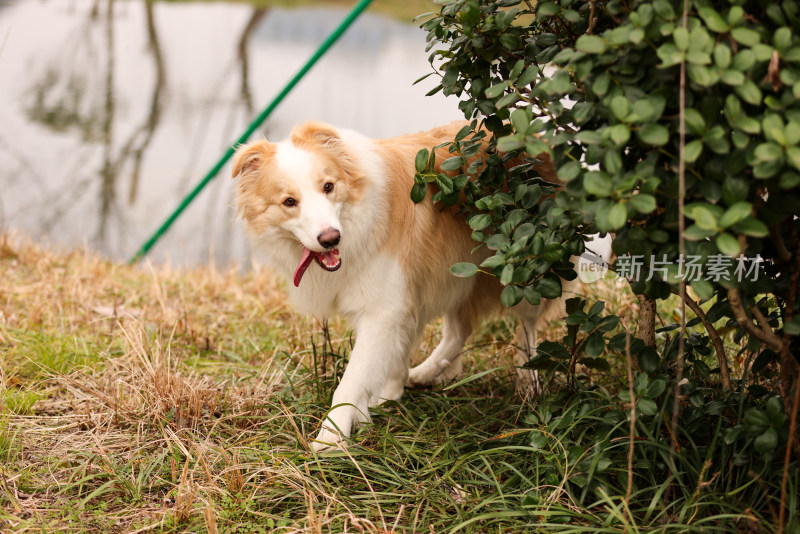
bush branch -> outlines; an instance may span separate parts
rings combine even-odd
[[[730,372],[723,342],[718,332],[708,320],[704,312],[697,302],[694,301],[688,294],[684,293],[683,297],[684,301],[700,320],[708,333],[716,353],[720,372],[720,379],[723,387],[728,390],[732,389],[730,376]]]
[[[728,299],[735,318],[737,322],[744,330],[764,343],[770,348],[776,352],[780,352],[782,347],[782,342],[780,338],[771,331],[767,332],[757,327],[747,315],[742,303],[741,296],[738,288],[730,288],[728,291]]]

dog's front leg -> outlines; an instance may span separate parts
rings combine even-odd
[[[312,447],[316,452],[335,446],[344,438],[350,436],[352,428],[356,424],[369,421],[368,405],[386,392],[388,385],[398,383],[402,386],[406,379],[408,368],[407,360],[410,348],[415,339],[416,328],[414,319],[405,313],[387,310],[383,310],[376,314],[365,314],[356,327],[356,342],[343,376],[333,396],[332,406]]]

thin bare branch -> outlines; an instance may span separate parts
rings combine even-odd
[[[728,291],[728,300],[737,322],[744,330],[761,341],[765,343],[768,347],[776,352],[780,352],[782,345],[781,339],[773,333],[771,335],[757,327],[748,316],[743,306],[740,293],[738,288],[730,288]]]
[[[630,343],[630,332],[626,331],[626,365],[628,381],[628,387],[630,399],[630,406],[631,414],[630,418],[629,443],[627,471],[627,486],[625,502],[629,510],[633,484],[633,465],[635,436],[636,414],[636,401],[634,388],[633,365]]]
[[[687,68],[685,59],[680,65],[679,108],[679,153],[678,186],[678,249],[680,258],[685,258],[685,242],[684,238],[685,226],[684,207],[686,191],[685,179],[686,165],[685,149],[686,149],[686,74]],[[680,434],[678,430],[680,410],[680,390],[683,379],[686,321],[686,283],[682,277],[679,284],[679,295],[681,299],[680,317],[681,321],[681,326],[678,336],[678,352],[676,360],[675,385],[671,425],[675,437],[670,452],[671,456],[674,455],[675,449],[678,445],[677,438]],[[683,0],[682,27],[688,31],[688,20],[689,0]]]
[[[708,333],[716,354],[720,371],[720,380],[724,388],[728,390],[732,390],[730,372],[723,342],[719,333],[708,320],[704,312],[697,302],[696,302],[687,294],[683,294],[683,300],[701,321],[704,327]]]
[[[755,316],[761,329],[765,332],[770,336],[774,336],[777,338],[772,328],[767,320],[760,310],[756,304],[750,307],[751,313]]]

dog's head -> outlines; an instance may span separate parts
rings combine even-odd
[[[317,123],[307,123],[294,129],[289,140],[274,144],[267,141],[258,141],[240,147],[234,156],[233,176],[238,179],[236,194],[237,208],[251,231],[258,235],[274,239],[294,239],[301,245],[303,251],[300,263],[295,272],[294,281],[296,286],[313,259],[325,270],[335,271],[343,264],[337,246],[348,238],[341,222],[343,210],[360,196],[364,181],[360,171],[340,136],[333,127]]]

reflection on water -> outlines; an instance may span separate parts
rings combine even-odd
[[[14,230],[66,246],[86,244],[117,260],[129,257],[166,217],[264,105],[268,103],[347,13],[328,9],[289,10],[214,3],[156,3],[130,0],[0,1],[0,231]],[[428,71],[423,32],[416,27],[367,13],[361,17],[286,99],[267,122],[262,134],[273,139],[284,138],[296,123],[314,118],[381,137],[415,131],[460,118],[455,102],[439,96],[423,97],[434,82],[411,87],[412,81]],[[232,218],[229,166],[212,182],[149,255],[152,259],[187,265],[213,259],[221,264],[246,257],[248,253],[239,225]]]

